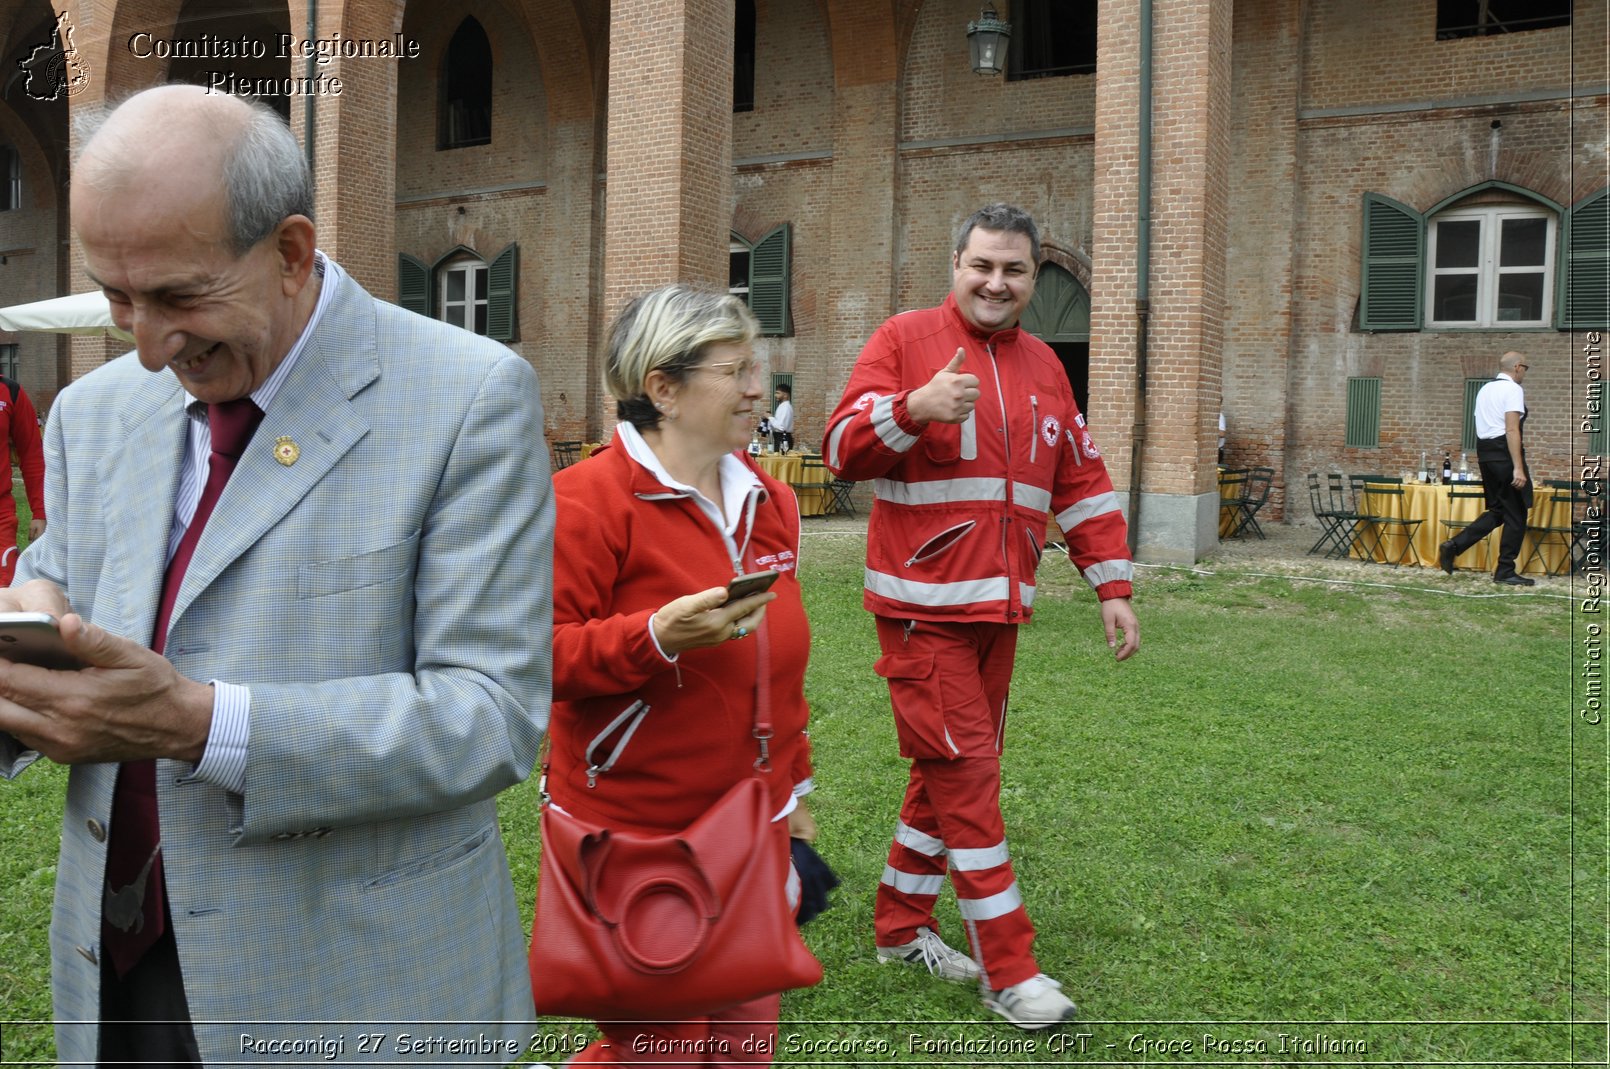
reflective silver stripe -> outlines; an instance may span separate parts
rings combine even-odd
[[[872,427],[884,444],[894,451],[903,453],[909,451],[917,442],[916,436],[907,433],[896,422],[893,413],[893,395],[878,398],[872,405],[871,414]]]
[[[1007,915],[1021,908],[1023,903],[1015,881],[1007,890],[983,899],[965,899],[958,896],[957,904],[961,918],[971,921],[987,921]]]
[[[1036,486],[1015,481],[1012,488],[1014,505],[1039,511],[1049,511],[1051,504],[1051,495],[1049,490]]]
[[[932,584],[903,579],[867,568],[865,572],[865,586],[868,591],[883,597],[923,606],[951,606],[1007,599],[1009,589],[1007,577],[996,577],[958,582]]]
[[[827,461],[830,467],[837,469],[841,464],[840,443],[853,417],[846,417],[833,427],[828,437],[828,456]]]
[[[946,744],[954,754],[959,755],[960,753],[959,747],[955,744],[950,734],[947,726],[944,731],[944,740]]]
[[[968,414],[961,427],[959,454],[961,460],[977,460],[977,431],[976,410]]]
[[[1005,500],[1005,479],[979,477],[915,482],[907,482],[884,478],[874,479],[874,493],[877,498],[901,505],[923,505]]]
[[[894,837],[895,842],[921,854],[934,857],[943,856],[946,852],[943,841],[913,828],[901,821],[897,821]]]
[[[1116,493],[1109,491],[1084,500],[1077,503],[1057,515],[1056,519],[1059,527],[1066,533],[1071,531],[1080,524],[1091,518],[1120,510],[1120,506]]]
[[[981,871],[997,867],[1009,861],[1007,842],[1003,840],[991,847],[966,849],[957,848],[950,851],[951,867],[963,871]]]
[[[1019,583],[1019,596],[1021,604],[1025,607],[1031,607],[1034,601],[1037,587],[1030,583]]]
[[[1082,569],[1085,578],[1093,589],[1104,583],[1121,580],[1133,581],[1133,565],[1131,561],[1119,559],[1099,562]]]
[[[937,896],[942,891],[945,879],[944,875],[918,875],[902,872],[886,865],[880,882],[900,892],[908,894]]]

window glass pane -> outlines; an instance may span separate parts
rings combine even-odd
[[[1545,262],[1547,220],[1542,218],[1506,218],[1501,221],[1501,243],[1499,259],[1500,266],[1542,266]]]
[[[1476,316],[1477,277],[1473,274],[1438,275],[1435,280],[1432,304],[1432,318],[1437,321],[1453,321],[1457,322],[1474,321]]]
[[[488,307],[484,304],[480,304],[475,307],[474,332],[478,334],[485,335],[487,331]]]
[[[483,267],[478,267],[474,269],[475,281],[475,296],[477,300],[484,301],[488,298],[488,271]]]
[[[749,287],[750,255],[749,250],[735,250],[730,252],[729,261],[729,291],[747,291]]]
[[[1440,268],[1451,267],[1474,267],[1478,265],[1481,220],[1453,220],[1440,222],[1437,226],[1436,236],[1437,248],[1435,266]]]
[[[452,302],[462,302],[465,298],[465,280],[463,271],[459,269],[449,270],[446,276],[446,284],[447,288],[446,299]]]
[[[448,307],[443,310],[443,320],[450,324],[461,327],[465,326],[465,311],[463,305]]]
[[[1540,320],[1543,299],[1544,277],[1543,272],[1513,272],[1500,275],[1497,320],[1507,322]]]

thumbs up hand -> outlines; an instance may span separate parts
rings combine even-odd
[[[907,397],[907,410],[912,419],[921,422],[962,423],[972,412],[980,395],[978,376],[962,371],[966,353],[959,347],[949,364],[936,372],[928,383],[910,392]]]

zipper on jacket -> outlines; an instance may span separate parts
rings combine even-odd
[[[1013,470],[1010,425],[1006,404],[1006,394],[1001,383],[997,353],[993,341],[984,346],[990,358],[996,387],[997,400],[1000,408],[1001,430],[1000,434],[1004,463],[1003,467],[1005,508],[1000,520],[999,547],[1001,564],[1008,581],[1007,601],[1009,618],[1019,617],[1017,586],[1014,577],[1010,547],[1012,516],[1014,506],[1013,483]],[[1033,455],[1031,444],[1031,461]]]
[[[908,569],[917,563],[932,559],[954,547],[976,524],[977,520],[969,520],[946,529],[931,537],[915,550],[905,564]]]
[[[1037,455],[1038,433],[1039,422],[1037,395],[1031,393],[1029,397],[1031,412],[1031,446],[1029,460],[1031,465],[1036,462]]]

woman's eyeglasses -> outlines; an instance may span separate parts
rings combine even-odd
[[[762,366],[759,361],[751,359],[732,361],[720,361],[696,366],[691,370],[715,372],[727,376],[740,385],[760,378]]]

